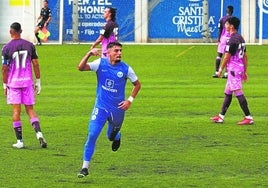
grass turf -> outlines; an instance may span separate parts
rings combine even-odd
[[[127,113],[122,130],[122,144],[118,152],[111,152],[111,144],[106,138],[104,129],[98,140],[96,150],[89,170],[91,175],[79,180],[76,176],[81,167],[84,143],[86,139],[88,119],[94,103],[96,80],[94,72],[79,72],[76,68],[81,58],[90,47],[87,45],[37,46],[41,71],[42,93],[36,97],[37,103],[35,109],[39,116],[43,132],[48,142],[48,149],[40,148],[25,112],[22,112],[23,131],[26,148],[20,150],[14,149],[10,146],[15,142],[15,136],[11,125],[11,107],[6,104],[4,94],[0,98],[1,145],[0,166],[0,187],[175,187],[268,187],[268,147],[267,118],[268,90],[267,86],[268,46],[248,46],[249,66],[248,70],[249,80],[244,86],[244,91],[256,123],[252,126],[237,126],[236,122],[243,118],[243,114],[235,97],[226,115],[225,123],[220,125],[209,122],[209,118],[219,113],[223,99],[223,91],[226,80],[222,79],[213,79],[214,63],[216,52],[216,46],[196,45],[161,45],[123,45],[123,60],[132,66],[136,72],[142,84],[142,89]],[[131,84],[127,84],[126,96],[130,94]]]

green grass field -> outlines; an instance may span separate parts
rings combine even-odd
[[[95,72],[78,72],[77,66],[81,58],[89,48],[89,45],[37,46],[41,71],[42,93],[36,98],[37,102],[35,107],[40,119],[43,132],[48,144],[48,149],[41,149],[24,110],[22,115],[25,149],[17,150],[10,146],[16,141],[11,122],[11,106],[6,105],[6,100],[2,92],[0,96],[0,144],[1,148],[0,161],[0,187],[17,187],[21,188],[28,187],[119,187],[244,187],[268,187],[268,113],[267,109],[268,101],[267,73],[268,69],[268,46],[248,46],[249,66],[248,70],[249,78],[248,82],[244,84],[244,91],[248,101],[251,112],[255,120],[255,125],[242,127],[235,124],[242,119],[243,114],[235,97],[226,115],[224,124],[220,125],[210,122],[209,118],[219,113],[223,99],[223,92],[226,80],[212,78],[216,53],[216,45],[161,45],[123,45],[123,60],[132,66],[136,72],[142,84],[142,89],[129,110],[127,111],[122,131],[122,140],[120,149],[116,152],[112,152],[110,143],[106,137],[106,126],[99,138],[90,169],[90,175],[82,179],[78,179],[76,175],[81,167],[84,143],[87,136],[88,119],[94,103],[96,81]],[[132,87],[128,82],[126,94],[128,96]]]

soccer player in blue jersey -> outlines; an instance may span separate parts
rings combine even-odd
[[[225,88],[225,92],[224,90],[225,95],[224,100],[222,106],[221,112],[219,115],[210,118],[212,122],[219,123],[224,123],[224,117],[232,101],[232,95],[235,95],[245,116],[243,120],[237,123],[239,125],[249,125],[254,123],[254,121],[249,110],[248,105],[246,98],[242,89],[242,82],[247,80],[247,75],[248,59],[247,57],[245,41],[241,35],[237,32],[240,24],[240,20],[235,17],[229,17],[227,20],[225,25],[226,29],[230,31],[230,38],[226,46],[224,58],[221,67],[219,68],[218,75],[220,77],[224,68],[227,68],[228,74],[227,82]]]
[[[20,23],[15,22],[10,25],[10,33],[12,40],[3,47],[2,52],[2,76],[4,93],[7,98],[7,104],[12,104],[12,108],[13,116],[12,114],[13,126],[17,138],[17,142],[12,146],[19,149],[24,147],[24,144],[22,134],[22,122],[20,117],[21,113],[21,105],[24,105],[26,112],[29,117],[30,122],[36,133],[37,138],[42,146],[40,147],[46,148],[47,144],[45,140],[41,131],[40,124],[38,117],[33,107],[35,103],[34,88],[38,95],[41,91],[40,76],[40,72],[37,53],[35,47],[32,43],[21,38],[21,33],[22,31]],[[36,83],[34,87],[33,72],[35,73]]]
[[[220,19],[218,25],[218,41],[217,56],[215,62],[215,70],[216,72],[211,76],[214,78],[218,78],[218,72],[220,64],[223,54],[224,54],[227,41],[230,37],[230,33],[225,29],[225,23],[228,18],[232,16],[233,12],[233,6],[229,5],[227,8],[226,12],[227,14],[221,18]],[[226,73],[221,77],[226,78],[227,78],[228,73]]]
[[[48,0],[44,0],[43,3],[43,8],[41,9],[39,17],[37,19],[37,23],[38,23],[36,27],[35,28],[34,32],[37,40],[37,45],[42,45],[41,40],[38,35],[39,30],[42,30],[43,27],[47,27],[52,18],[52,14],[50,8],[48,6]]]
[[[104,11],[103,16],[106,21],[106,23],[102,28],[100,31],[100,35],[92,45],[90,49],[92,49],[96,47],[97,45],[101,43],[102,49],[101,57],[107,57],[107,45],[112,42],[114,42],[118,40],[118,27],[119,27],[116,21],[116,9],[111,7],[107,7]]]
[[[141,88],[141,84],[139,81],[137,76],[132,68],[121,60],[122,50],[122,45],[118,42],[113,42],[108,44],[107,51],[108,58],[100,58],[88,63],[89,57],[99,55],[98,49],[94,48],[87,52],[78,65],[78,69],[81,71],[92,71],[96,72],[97,80],[96,99],[89,123],[89,131],[87,140],[84,147],[84,155],[83,159],[82,170],[78,173],[78,177],[82,178],[88,175],[89,164],[95,149],[96,141],[107,121],[108,122],[107,135],[108,139],[112,142],[112,151],[117,151],[120,146],[121,135],[120,130],[123,123],[125,112],[128,109]],[[125,90],[127,79],[131,80],[133,87],[129,97],[125,100]]]

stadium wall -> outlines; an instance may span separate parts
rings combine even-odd
[[[108,6],[112,6],[117,8],[117,21],[120,25],[119,34],[119,40],[123,42],[150,43],[160,42],[161,43],[203,43],[202,31],[203,21],[203,0],[185,0],[181,1],[169,0],[94,0],[78,0],[79,13],[78,20],[78,38],[79,42],[92,42],[98,37],[100,29],[104,23],[102,16],[103,9]],[[235,1],[231,0],[208,0],[208,26],[209,26],[211,42],[216,42],[217,34],[217,23],[221,16],[225,14],[225,10],[228,5],[234,5],[234,16],[241,18],[241,27],[239,32],[243,35],[248,43],[268,43],[268,30],[266,29],[268,24],[268,5],[266,0],[239,0]],[[0,16],[1,20],[0,25],[0,43],[5,43],[10,39],[9,32],[9,27],[12,22],[17,21],[21,23],[23,28],[23,37],[33,42],[35,39],[33,32],[42,4],[42,0],[0,0]],[[48,28],[51,34],[49,43],[72,42],[72,22],[72,6],[73,0],[49,0],[49,7],[51,8],[53,18]]]

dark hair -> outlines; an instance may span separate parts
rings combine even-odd
[[[116,41],[117,42],[111,42],[107,45],[107,49],[111,48],[115,46],[119,46],[122,47],[122,44]]]
[[[239,19],[236,17],[230,17],[225,21],[227,22],[232,25],[233,25],[236,30],[238,30],[240,23],[240,19]]]
[[[112,21],[116,21],[116,13],[117,9],[112,7],[106,7],[108,8],[110,13],[111,13],[111,19]]]
[[[48,3],[48,0],[44,0],[42,1]]]
[[[10,27],[12,29],[17,33],[21,33],[21,27],[20,23],[16,22],[15,22],[11,24]]]
[[[234,10],[233,6],[230,5],[226,8],[228,9],[230,14],[232,15],[233,13],[233,8]]]

